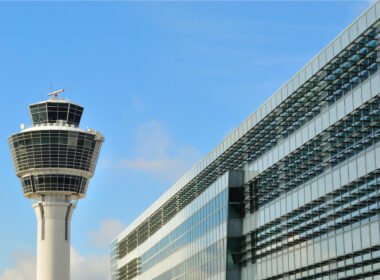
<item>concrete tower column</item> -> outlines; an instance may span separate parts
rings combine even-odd
[[[33,204],[37,219],[38,224],[37,237],[37,280],[66,280],[70,279],[70,225],[72,213],[75,208],[75,204],[71,203],[69,197],[61,195],[43,195],[37,203]]]

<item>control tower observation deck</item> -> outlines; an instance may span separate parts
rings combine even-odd
[[[37,280],[70,280],[70,226],[71,216],[76,205],[75,201],[85,197],[89,182],[94,173],[99,154],[104,138],[101,133],[90,129],[86,131],[78,127],[80,122],[84,108],[66,100],[53,97],[52,99],[28,106],[33,126],[29,128],[21,127],[22,131],[8,137],[8,141],[16,174],[20,178],[24,196],[32,200],[38,223],[37,250]]]

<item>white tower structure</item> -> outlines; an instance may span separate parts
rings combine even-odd
[[[33,126],[28,128],[21,124],[22,132],[11,135],[8,139],[16,174],[21,180],[24,196],[32,200],[38,223],[37,250],[37,280],[70,280],[70,221],[78,199],[85,197],[90,178],[93,176],[101,147],[104,138],[101,133],[90,129],[86,131],[78,128],[84,108],[66,100],[59,99],[55,95],[52,99],[28,106]]]

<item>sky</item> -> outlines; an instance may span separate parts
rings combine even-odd
[[[208,153],[370,5],[369,1],[291,1],[237,1],[133,2],[92,1],[82,2],[0,2],[0,159],[0,188],[3,199],[0,205],[0,280],[35,280],[36,218],[30,202],[23,197],[19,179],[15,175],[7,142],[8,135],[19,132],[21,123],[30,124],[27,105],[47,99],[49,90],[67,89],[62,96],[85,107],[81,127],[99,130],[106,136],[95,174],[91,181],[86,198],[81,200],[73,214],[71,232],[72,280],[109,280],[109,242],[158,198],[200,159]]]

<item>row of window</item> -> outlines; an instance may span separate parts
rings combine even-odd
[[[262,125],[257,125],[258,132],[252,134],[246,145],[255,145],[249,158],[253,161],[257,159],[277,145],[278,140],[282,138],[286,138],[295,132],[305,124],[320,114],[321,110],[325,103],[332,105],[344,95],[348,93],[365,81],[372,75],[376,73],[378,69],[376,61],[377,53],[375,49],[377,42],[375,39],[376,32],[373,30],[362,37],[361,42],[351,45],[346,50],[341,52],[334,61],[327,65],[312,78],[288,98],[281,106],[277,108],[264,120]]]
[[[188,272],[176,278],[173,279],[178,280],[190,280],[209,279],[214,276],[219,274],[225,272],[225,266],[226,268],[225,262],[226,258],[225,255],[223,255],[219,257]],[[226,279],[224,278],[219,278],[222,279]]]
[[[187,185],[174,195],[162,206],[158,209],[137,227],[132,231],[118,243],[118,257],[119,259],[123,257],[140,245],[157,231],[178,213],[184,210],[187,211],[191,208],[185,208],[189,205],[192,209],[191,212],[194,212],[197,208],[198,200],[196,203],[192,203],[197,197],[205,191],[207,193],[200,198],[210,200],[214,197],[215,193],[218,193],[225,189],[227,185],[227,173],[219,177],[217,181],[208,186],[206,183],[201,184],[197,183]]]
[[[83,152],[79,153],[74,150],[67,149],[65,150],[56,150],[52,149],[48,150],[44,149],[43,148],[44,154],[42,154],[42,149],[38,148],[32,148],[29,153],[23,153],[19,151],[21,155],[13,157],[16,171],[17,172],[23,171],[32,168],[70,168],[88,171],[93,172],[95,167],[93,163],[93,158],[94,154],[93,151],[89,152],[81,151]]]
[[[378,219],[380,211],[380,179],[378,175],[377,181],[373,178],[367,181],[363,181],[349,185],[330,194],[295,210],[287,215],[275,220],[271,223],[264,226],[255,231],[251,238],[251,245],[254,253],[253,256],[254,261],[265,256],[291,247],[304,242],[313,242],[338,233],[362,223],[366,223],[370,220]]]
[[[225,190],[200,209],[186,220],[170,233],[163,238],[147,251],[141,255],[141,262],[143,263],[173,242],[200,223],[202,221],[206,219],[215,212],[224,207],[227,203],[228,190]]]
[[[313,86],[310,85],[308,89],[304,89],[304,94],[300,94],[289,107],[284,107],[287,109],[280,114],[287,121],[283,121],[284,126],[281,133],[285,138],[292,134],[304,124],[319,114],[325,101],[328,101],[329,106],[333,104],[346,94],[368,79],[372,75],[377,72],[378,67],[376,61],[377,53],[375,49],[377,42],[375,38],[376,33],[374,29],[373,31],[362,37],[361,42],[355,44],[349,47],[349,50],[344,51],[331,63],[318,73],[313,81]]]
[[[62,120],[69,124],[73,124],[77,126],[79,125],[83,111],[83,107],[78,106],[71,103],[53,102],[48,102],[44,103],[36,104],[30,106],[30,111],[32,118],[33,124],[54,123],[58,120]]]
[[[30,146],[45,145],[55,145],[53,144],[67,145],[72,148],[78,147],[82,147],[83,146],[89,149],[94,148],[95,144],[92,139],[90,139],[86,140],[75,137],[43,137],[41,138],[31,138],[14,142],[13,143],[14,148],[20,147],[20,148],[24,147],[26,148]]]
[[[222,239],[222,240],[195,254],[183,262],[173,267],[169,270],[152,279],[155,280],[164,280],[177,279],[178,276],[181,276],[181,279],[190,279],[186,278],[185,274],[189,274],[189,278],[193,270],[200,269],[204,264],[209,262],[217,258],[218,258],[226,253],[226,239]],[[204,279],[203,277],[198,279]]]
[[[298,192],[293,192],[293,195],[281,200],[281,209],[276,209],[276,212],[281,212],[282,217],[273,219],[257,229],[250,238],[243,243],[245,247],[244,264],[249,260],[259,264],[258,269],[259,279],[322,279],[331,275],[317,270],[314,261],[324,252],[330,252],[325,248],[315,251],[308,258],[302,257],[301,260],[290,258],[284,266],[283,271],[294,270],[291,275],[274,273],[280,264],[272,261],[271,257],[291,251],[300,252],[297,248],[303,244],[319,244],[323,247],[328,237],[333,243],[331,251],[332,256],[327,255],[325,259],[331,261],[337,254],[348,254],[372,246],[377,246],[378,242],[371,243],[379,238],[379,230],[373,231],[374,236],[370,238],[367,233],[365,239],[361,242],[361,233],[356,232],[352,236],[360,241],[353,241],[351,248],[346,244],[335,245],[335,239],[342,236],[341,231],[348,231],[358,225],[379,219],[380,209],[380,181],[378,173],[366,174],[360,170],[367,167],[354,165],[355,171],[366,176],[320,198],[312,193],[308,194],[315,198],[306,205],[298,207]],[[379,142],[380,128],[379,116],[380,111],[379,100],[374,99],[333,126],[329,128],[310,143],[307,143],[284,160],[260,175],[257,181],[246,190],[246,194],[250,198],[251,212],[257,210],[280,195],[284,195],[286,192],[302,186],[311,179],[333,167],[355,157],[360,157],[364,150],[372,149]],[[373,277],[372,264],[352,270],[343,271],[339,269],[333,277],[339,277],[351,279],[352,275],[367,277]],[[276,269],[272,268],[264,273],[261,268],[263,263],[275,263]],[[375,166],[374,158],[369,164]],[[311,192],[318,191],[315,185]],[[288,207],[289,202],[296,207]],[[299,272],[300,268],[304,270],[303,274]],[[259,212],[264,215],[264,210]],[[347,237],[346,241],[352,240]],[[347,181],[345,177],[341,180]],[[306,264],[301,263],[306,260]]]
[[[60,191],[78,193],[84,194],[87,188],[88,179],[81,176],[70,175],[66,174],[45,174],[41,175],[31,175],[21,178],[22,185],[24,194],[28,194],[37,192],[54,191]]]
[[[67,111],[69,108],[76,111],[83,112],[83,107],[67,102],[56,102],[46,101],[48,102],[37,103],[39,104],[34,104],[29,106],[31,114],[32,113],[36,113],[45,111],[50,110],[63,111]]]
[[[128,280],[132,279],[138,275],[139,273],[139,271],[140,263],[138,258],[136,258],[130,261],[125,265],[121,268],[119,269],[116,280]]]
[[[95,168],[95,162],[92,157],[97,156],[100,148],[100,143],[94,140],[94,135],[80,132],[70,133],[70,138],[68,133],[59,133],[50,131],[50,136],[42,136],[42,132],[32,132],[25,135],[21,133],[14,135],[9,138],[9,142],[16,171],[16,173],[31,168],[73,168],[93,172]]]
[[[328,253],[322,250],[329,250],[320,248],[317,249],[309,246],[296,251],[264,262],[257,265],[257,275],[258,279],[265,279],[269,280],[282,279],[354,279],[379,279],[373,277],[380,274],[380,247],[378,246],[363,250],[359,250],[351,254],[342,255],[338,257],[333,257],[329,259],[322,257]],[[321,255],[318,262],[314,262],[310,265],[307,265],[308,255],[310,251],[312,255],[317,254]]]
[[[9,139],[9,143],[12,144],[13,148],[33,146],[35,145],[56,144],[65,144],[76,147],[87,146],[85,147],[90,148],[94,146],[92,143],[94,138],[93,134],[78,132],[59,130],[44,130],[42,131],[24,132],[12,135]]]
[[[142,263],[141,272],[143,272],[154,266],[181,248],[190,243],[196,240],[216,227],[222,224],[226,221],[227,217],[227,206],[224,207],[210,215],[210,216],[188,231],[175,241],[171,243],[164,249],[159,252],[147,261],[144,263]]]
[[[380,140],[380,98],[376,98],[362,108],[352,113],[345,119],[331,127],[329,129],[301,147],[285,158],[256,177],[254,181],[246,190],[246,199],[251,202],[246,205],[251,213],[277,198],[284,191],[288,192],[309,181],[313,178],[339,163],[341,163],[354,156],[359,154],[365,149],[369,149]]]

